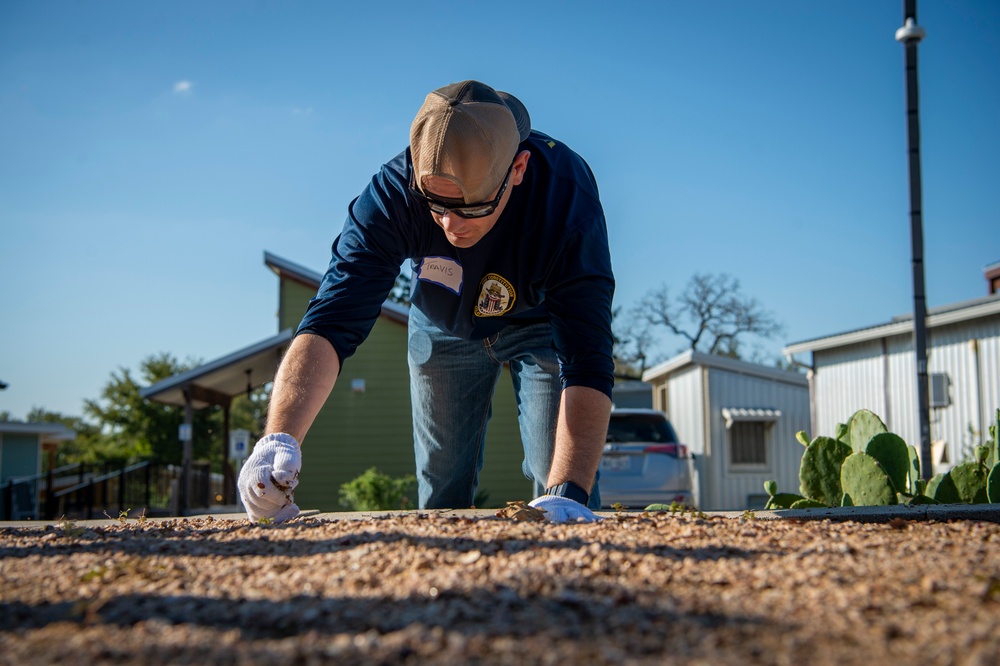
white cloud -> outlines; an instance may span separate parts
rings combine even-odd
[[[173,92],[178,95],[184,96],[192,94],[193,90],[193,83],[187,80],[182,80],[175,83],[173,87]]]

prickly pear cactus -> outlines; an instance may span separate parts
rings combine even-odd
[[[834,438],[850,446],[851,445],[850,434],[850,429],[848,424],[839,423],[836,425]]]
[[[907,444],[896,434],[885,432],[874,435],[866,445],[865,452],[875,458],[880,464],[889,477],[897,491],[908,491],[908,473],[910,466],[910,455],[907,449]]]
[[[799,495],[792,493],[778,493],[770,497],[765,507],[766,510],[779,509],[786,509],[791,508],[792,504],[800,500],[806,499]]]
[[[829,506],[823,503],[810,499],[807,498],[794,501],[789,508],[794,509],[825,508],[829,508]]]
[[[942,504],[957,503],[962,502],[950,472],[936,474],[927,484],[924,494]]]
[[[768,480],[764,482],[764,488],[768,495],[772,497],[778,493],[778,488],[776,480]]]
[[[1000,504],[1000,463],[996,463],[993,467],[987,479],[987,496],[990,503]]]
[[[842,506],[884,506],[897,504],[896,492],[889,477],[877,460],[873,457],[865,453],[854,453],[846,458],[841,468],[841,483],[844,494]]]
[[[800,493],[805,497],[829,506],[840,506],[843,495],[840,471],[842,463],[852,452],[850,446],[840,441],[827,437],[817,437],[809,445],[804,453],[800,466]]]
[[[809,437],[805,431],[798,431],[796,434],[796,438],[799,443],[801,443],[804,447],[808,447],[810,443]]]
[[[965,503],[988,503],[986,486],[988,474],[985,466],[980,463],[965,463],[952,468],[949,473],[953,481],[959,497],[959,501]]]
[[[887,432],[887,428],[879,417],[869,410],[862,409],[854,413],[850,419],[849,428],[850,443],[852,448],[855,453],[863,453],[870,439],[877,434]]]
[[[991,469],[1000,463],[1000,409],[997,409],[993,425],[989,426],[989,432],[992,439],[986,443],[990,448],[990,454],[987,459],[986,463]]]
[[[909,457],[909,493],[914,496],[923,495],[923,489],[921,486],[921,470],[919,453],[913,445],[907,445],[907,449]]]

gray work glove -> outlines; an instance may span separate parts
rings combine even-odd
[[[293,491],[297,485],[301,462],[300,445],[292,436],[284,433],[264,435],[256,444],[251,455],[241,469],[237,485],[249,520],[255,523],[263,519],[272,519],[275,523],[294,518],[299,512],[299,508],[294,504]]]
[[[592,522],[602,520],[584,505],[565,497],[550,495],[542,495],[531,501],[528,505],[535,508],[542,509],[546,512],[546,518],[552,522],[558,523],[567,522]]]

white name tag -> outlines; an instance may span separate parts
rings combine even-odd
[[[425,257],[420,264],[418,279],[438,284],[457,294],[461,293],[463,277],[463,268],[456,260],[446,257]]]

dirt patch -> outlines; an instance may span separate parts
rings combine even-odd
[[[74,525],[0,529],[0,663],[304,663],[653,663],[869,664],[873,663],[1000,664],[1000,525],[968,521],[871,523],[770,521],[670,514],[622,514],[595,524],[564,525],[414,512],[408,515],[356,520],[301,518],[280,526],[252,526],[244,520],[174,520],[83,528]]]

